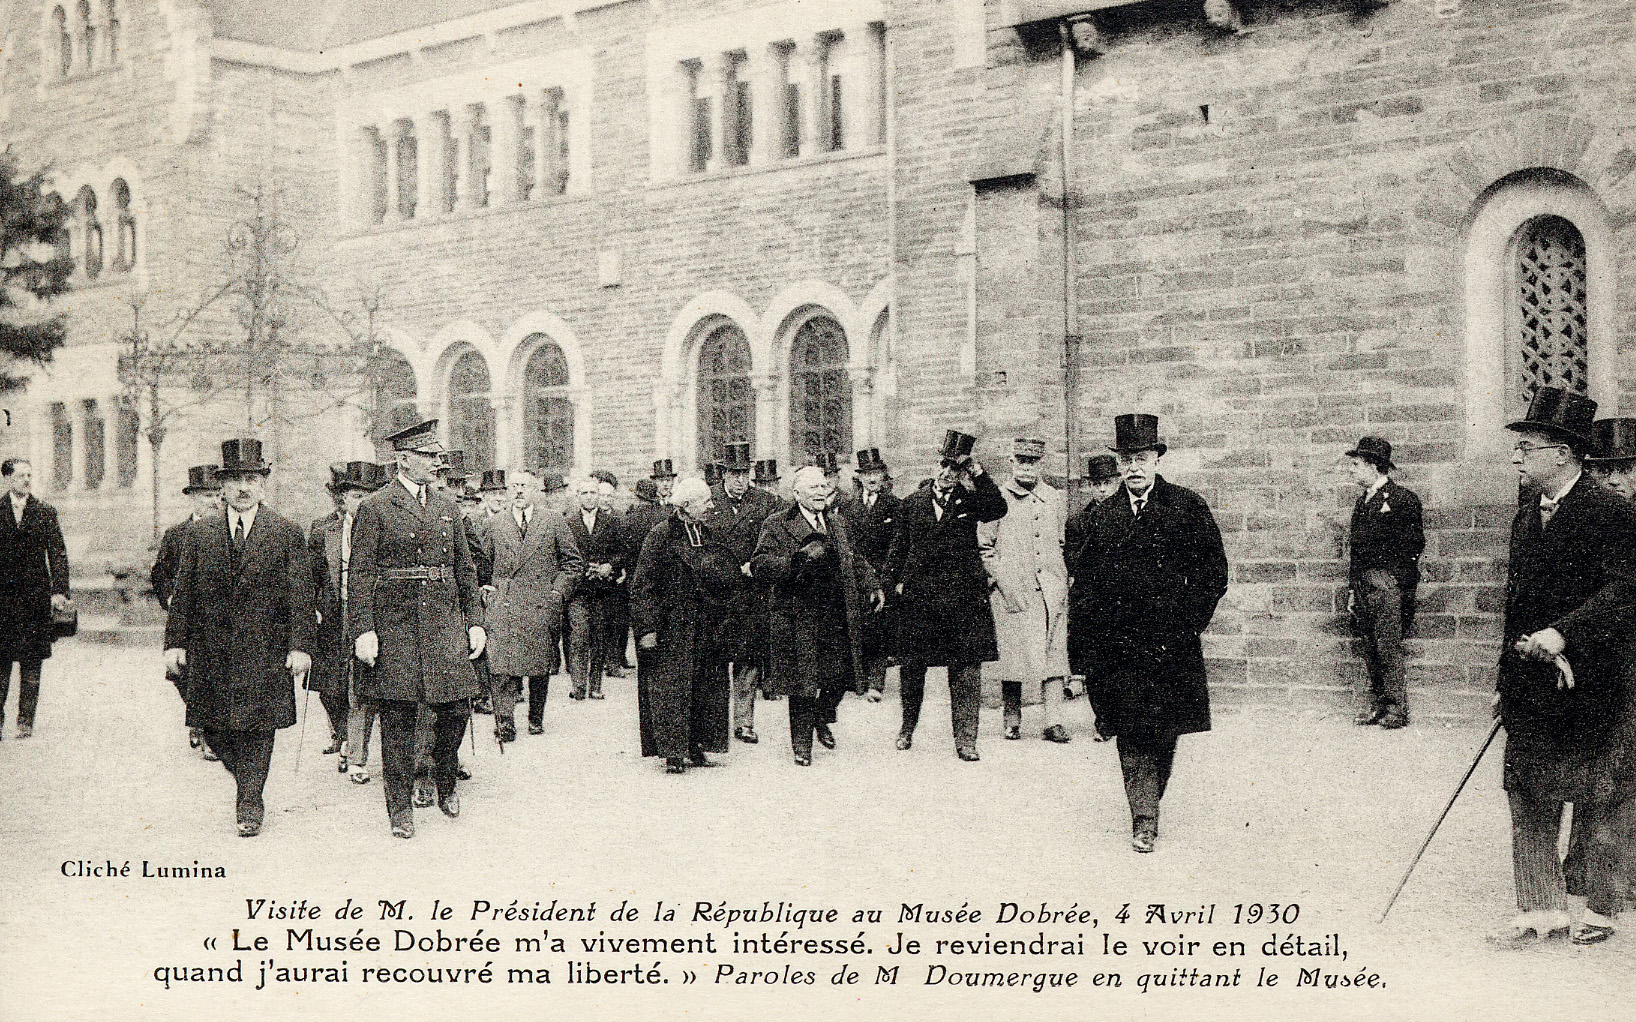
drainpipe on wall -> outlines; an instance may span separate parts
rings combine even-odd
[[[1077,62],[1072,27],[1067,19],[1059,23],[1061,49],[1061,199],[1063,242],[1063,341],[1062,360],[1064,395],[1065,493],[1071,494],[1074,488],[1075,468],[1077,368],[1080,340],[1077,330],[1077,312],[1072,225],[1070,210],[1071,182],[1071,154]]]

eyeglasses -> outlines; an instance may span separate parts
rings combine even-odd
[[[1565,443],[1551,444],[1532,444],[1525,441],[1519,441],[1513,447],[1513,452],[1526,454],[1530,452],[1570,447]]]

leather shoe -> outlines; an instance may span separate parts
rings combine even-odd
[[[684,774],[687,768],[684,759],[677,757],[671,757],[667,759],[666,768],[666,772],[670,774]]]
[[[900,733],[897,737],[895,743],[895,748],[899,751],[907,751],[911,749],[912,745],[912,734],[906,733]]]
[[[30,724],[18,724],[15,736],[19,739],[26,739],[31,737],[33,733],[33,726]]]
[[[360,785],[369,783],[371,776],[365,766],[357,764],[354,764],[349,774],[349,779],[352,783]]]
[[[456,775],[458,780],[462,781],[466,781],[470,780],[472,776],[469,770],[462,766],[457,768]]]
[[[248,821],[242,821],[237,824],[237,833],[240,838],[250,838],[255,837],[259,834],[261,827],[260,823]]]
[[[410,839],[414,837],[415,832],[413,823],[407,821],[398,823],[392,824],[391,829],[392,836],[403,839]]]
[[[1140,831],[1133,835],[1132,842],[1132,849],[1139,853],[1150,853],[1155,850],[1156,834],[1144,831]]]
[[[956,752],[958,756],[962,761],[971,762],[976,762],[980,760],[978,752],[974,749],[961,749]]]
[[[1355,715],[1353,723],[1359,726],[1369,726],[1379,723],[1384,715],[1384,710],[1378,706],[1371,710],[1362,710]]]
[[[747,726],[741,726],[734,729],[734,734],[736,739],[747,744],[757,744],[759,740],[758,736],[753,727]]]
[[[619,679],[624,678],[624,669],[618,665],[613,665],[605,668],[604,673],[605,677]]]
[[[718,763],[709,759],[702,748],[695,748],[689,752],[688,761],[688,765],[695,768],[709,768],[718,766]]]
[[[867,694],[868,701],[875,703],[881,702],[883,698],[883,693],[877,689],[871,689]]]
[[[828,724],[818,724],[815,728],[816,737],[818,741],[824,748],[832,750],[836,748],[836,739]]]
[[[581,692],[574,692],[570,691],[570,699],[582,701],[586,698],[585,694]]]
[[[201,745],[201,754],[203,759],[208,762],[219,762],[220,758],[210,747],[207,741]]]
[[[594,689],[589,694],[589,698],[593,700],[602,700],[606,698],[603,691],[599,689]]]
[[[543,724],[534,722],[531,721],[528,725],[528,734],[536,736],[543,734]]]
[[[1071,737],[1062,725],[1056,724],[1046,728],[1042,734],[1043,739],[1054,743],[1063,744],[1067,743],[1071,741]]]
[[[1556,936],[1564,936],[1568,934],[1568,928],[1551,929],[1544,933],[1533,927],[1512,925],[1489,935],[1486,939],[1489,946],[1503,950],[1522,950],[1534,947]]]
[[[1018,740],[1021,738],[1020,729],[1020,725],[1011,724],[1006,726],[1004,736],[1007,740]]]
[[[1610,925],[1605,925],[1582,923],[1572,932],[1571,942],[1576,945],[1585,946],[1597,944],[1606,941],[1614,935],[1614,927]]]
[[[811,765],[812,760],[810,755],[801,755],[799,754],[794,756],[794,762],[796,766],[806,767]]]
[[[1379,722],[1380,727],[1387,730],[1400,729],[1406,726],[1409,722],[1408,714],[1400,710],[1394,709],[1384,713]]]
[[[502,744],[516,741],[517,736],[514,719],[500,718],[497,723],[495,734],[498,741]]]
[[[436,799],[430,778],[417,778],[415,783],[412,804],[416,807],[422,808],[431,806]]]
[[[197,749],[201,748],[203,744],[202,729],[196,728],[189,728],[189,742],[190,748]]]
[[[323,751],[322,755],[332,755],[341,752],[344,743],[339,739],[333,739],[331,743]]]
[[[458,792],[452,792],[447,795],[439,797],[437,803],[440,810],[451,819],[458,819],[460,812],[460,804]]]

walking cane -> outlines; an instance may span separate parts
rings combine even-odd
[[[1502,725],[1501,719],[1496,718],[1488,734],[1447,803],[1406,870],[1376,923],[1383,923],[1408,881],[1413,871],[1430,844],[1440,826],[1452,808],[1456,800],[1474,772]]]
[[[298,738],[298,745],[294,772],[299,773],[299,768],[304,741],[305,726],[310,705],[311,689],[305,686],[306,675],[297,675],[296,677],[303,682],[305,693],[301,717],[301,726]]]

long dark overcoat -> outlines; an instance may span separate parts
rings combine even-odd
[[[196,515],[190,517],[167,528],[162,535],[150,577],[153,592],[162,607],[168,607],[181,555],[182,541],[185,530],[199,519]]]
[[[316,630],[316,649],[313,655],[313,665],[306,684],[309,689],[330,694],[345,694],[351,650],[344,615],[341,586],[343,516],[337,511],[314,521],[309,529],[307,542],[315,592],[315,606],[319,617]]]
[[[556,667],[564,610],[584,573],[585,563],[562,515],[543,507],[536,507],[529,521],[525,538],[510,511],[497,515],[478,530],[482,555],[492,563],[491,589],[484,592],[489,668],[492,674],[521,677],[548,677]]]
[[[1141,517],[1134,516],[1125,488],[1096,507],[1083,523],[1085,534],[1069,568],[1080,598],[1070,604],[1070,631],[1078,634],[1089,673],[1099,681],[1098,726],[1103,733],[1149,739],[1206,731],[1211,727],[1208,686],[1200,639],[1228,585],[1228,564],[1217,524],[1205,501],[1192,491],[1156,477]]]
[[[667,508],[656,502],[637,498],[626,511],[621,522],[624,546],[633,559],[639,553],[648,534],[657,525],[666,520],[670,516]],[[634,571],[634,562],[630,567]]]
[[[658,635],[657,648],[643,651],[638,642],[639,714],[643,756],[685,756],[694,745],[715,753],[728,751],[729,691],[722,632],[729,602],[742,572],[731,551],[702,526],[701,546],[693,546],[683,523],[674,514],[647,534],[630,585],[631,616],[636,636]],[[707,709],[695,720],[692,710],[697,698]]]
[[[780,507],[777,498],[751,486],[736,503],[728,499],[723,484],[717,483],[712,488],[713,509],[705,514],[704,522],[721,543],[727,546],[740,565],[750,562],[755,554],[764,523]],[[728,610],[730,621],[726,635],[729,659],[741,664],[763,666],[768,658],[768,611],[766,586],[740,573]]]
[[[837,508],[846,520],[855,549],[869,564],[879,578],[884,578],[886,562],[901,510],[902,500],[890,492],[880,492],[872,505],[866,506],[861,492],[839,503]],[[863,631],[864,655],[868,658],[888,655],[892,631],[890,623],[896,608],[895,593],[886,592],[886,607],[880,612],[866,616]]]
[[[1548,524],[1542,530],[1537,499],[1523,501],[1512,525],[1504,627],[1498,677],[1501,717],[1507,732],[1506,762],[1508,769],[1519,763],[1538,764],[1545,773],[1535,779],[1563,789],[1557,796],[1572,800],[1585,776],[1581,768],[1603,753],[1620,714],[1633,666],[1632,634],[1636,618],[1636,509],[1583,476],[1564,498]],[[1565,655],[1575,676],[1574,688],[1559,688],[1555,665],[1523,657],[1512,649],[1516,639],[1548,627],[1554,628],[1566,638]]]
[[[20,526],[13,509],[13,496],[8,492],[0,501],[0,655],[12,660],[41,660],[50,657],[54,635],[51,617],[51,596],[69,594],[69,563],[55,508],[31,496],[27,498]]]
[[[818,585],[839,586],[844,606],[855,690],[862,694],[868,682],[863,663],[864,627],[869,612],[868,595],[879,587],[869,562],[856,552],[844,516],[832,513],[827,516],[828,539],[838,557],[838,569],[815,582],[810,574],[792,569],[792,557],[815,535],[798,505],[771,514],[764,523],[751,562],[754,582],[770,589],[768,628],[770,652],[766,682],[768,692],[816,697],[820,689],[815,680],[823,673],[813,661],[828,652],[813,642],[806,625],[814,616],[814,607],[833,600],[833,592],[814,591]]]
[[[899,663],[911,667],[991,662],[999,656],[989,601],[989,579],[981,560],[977,538],[977,525],[1004,517],[1009,506],[987,472],[975,477],[973,490],[956,484],[941,520],[936,515],[932,486],[926,486],[902,500],[896,530],[887,556],[886,581],[890,594],[902,585],[894,615],[894,655]]]
[[[293,680],[285,662],[292,651],[315,653],[314,586],[309,555],[300,528],[262,505],[245,539],[245,550],[235,569],[226,511],[201,520],[185,531],[165,632],[165,648],[186,650],[186,724],[190,727],[228,730],[269,731],[291,726],[297,719]]]
[[[364,500],[355,518],[350,569],[348,624],[352,638],[372,630],[378,634],[379,652],[374,668],[363,667],[359,690],[365,698],[443,703],[471,697],[477,692],[476,673],[469,659],[467,628],[485,624],[475,568],[458,508],[446,494],[430,487],[424,509],[396,478]],[[453,577],[435,580],[391,579],[388,571],[421,568],[447,569]]]

